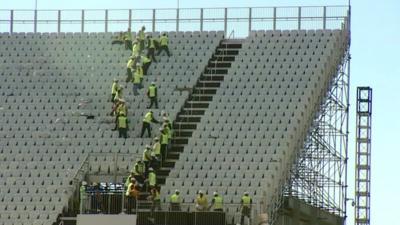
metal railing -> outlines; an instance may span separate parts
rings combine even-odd
[[[208,213],[224,213],[224,220],[228,224],[235,224],[240,223],[241,217],[241,204],[233,203],[224,203],[222,212],[216,212],[211,208],[205,211],[196,210],[196,206],[195,203],[181,203],[179,211],[175,210],[171,210],[169,203],[161,203],[153,208],[153,202],[146,200],[138,200],[130,197],[126,197],[124,192],[87,192],[87,197],[83,200],[84,210],[83,214],[135,214],[139,215],[141,221],[140,224],[148,224],[145,222],[149,218],[157,218],[163,222],[159,222],[156,224],[169,224],[171,213],[191,213],[195,217],[193,221],[197,221],[195,216],[204,215]],[[253,204],[250,212],[251,224],[257,224],[259,215],[261,211],[261,206],[258,204]],[[245,220],[245,224],[250,224],[250,220],[246,216]],[[213,218],[212,215],[209,220],[212,222]],[[220,220],[219,216],[213,220]],[[202,223],[205,221],[201,219]],[[211,224],[215,224],[215,223],[208,223]]]
[[[143,25],[153,32],[160,31],[191,31],[195,30],[206,31],[224,30],[226,35],[230,31],[235,30],[236,37],[244,37],[249,35],[250,31],[255,30],[318,29],[340,29],[348,16],[349,6],[340,5],[336,6],[312,6],[290,7],[255,7],[249,8],[245,7],[219,8],[192,8],[170,9],[114,9],[110,10],[106,9],[102,10],[98,9],[94,10],[0,10],[0,32],[35,32],[114,32],[125,30],[129,27],[134,31],[139,29]]]

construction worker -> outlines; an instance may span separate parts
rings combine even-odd
[[[216,192],[214,192],[213,195],[214,196],[211,203],[210,208],[213,207],[214,209],[214,211],[218,212],[222,212],[223,210],[223,200],[222,196],[221,196]]]
[[[87,183],[86,181],[82,181],[80,188],[80,213],[83,214],[86,212],[87,199],[87,195],[86,191]]]
[[[116,93],[114,97],[114,102],[118,99],[122,99],[123,97],[123,89],[124,87],[120,85],[118,86],[117,87]]]
[[[154,118],[153,111],[151,110],[145,114],[142,124],[141,136],[139,137],[143,137],[144,134],[147,129],[148,135],[148,137],[151,137],[151,123],[160,123]]]
[[[131,28],[128,28],[128,29],[124,36],[125,49],[131,49],[132,47],[132,37]]]
[[[140,80],[139,90],[140,89],[144,88],[143,87],[143,69],[141,64],[140,63],[136,63],[135,75],[139,76]]]
[[[251,224],[251,216],[252,200],[250,196],[249,198],[249,193],[247,192],[245,192],[241,199],[241,225],[244,225],[244,218],[247,217],[248,217],[249,221],[249,224]]]
[[[148,47],[147,53],[147,57],[149,58],[156,63],[157,63],[157,61],[155,57],[155,51],[157,43],[157,41],[153,38],[152,37],[150,34],[148,37],[147,35],[147,49]]]
[[[137,40],[135,40],[132,45],[132,53],[131,57],[138,58],[136,57],[140,56],[141,51],[140,46]]]
[[[127,136],[128,124],[129,122],[126,116],[124,111],[121,111],[119,114],[117,121],[118,124],[117,125],[119,133],[119,138],[125,138],[126,140]]]
[[[166,51],[166,52],[169,58],[170,56],[170,54],[168,46],[168,41],[169,43],[168,36],[165,34],[167,33],[163,33],[159,40],[160,45],[158,51],[157,55],[160,55],[161,51]]]
[[[160,211],[161,211],[161,201],[160,196],[159,187],[155,186],[157,187],[152,188],[150,192],[151,194],[148,199],[149,200],[153,201],[152,202],[151,212],[153,213],[156,208]]]
[[[156,187],[157,182],[156,177],[156,173],[155,173],[153,168],[150,167],[148,171],[149,171],[148,176],[148,185],[149,185],[148,187],[150,190]]]
[[[118,85],[119,80],[116,78],[114,78],[113,81],[111,93],[111,101],[113,102],[115,101],[115,97],[117,93],[118,87],[119,89],[119,83]]]
[[[161,155],[161,161],[164,162],[167,156],[167,152],[169,141],[168,134],[166,130],[162,127],[158,130],[160,130],[160,141],[161,147],[160,145]]]
[[[139,195],[139,191],[138,187],[134,178],[131,178],[131,182],[129,184],[127,189],[125,193],[126,199],[127,197],[126,206],[127,212],[129,213],[136,208],[136,201]]]
[[[175,192],[172,196],[171,194],[170,201],[170,211],[181,211],[181,199],[179,194],[180,194],[179,190],[175,190]]]
[[[152,140],[154,140],[154,143],[152,149],[153,147],[153,151],[156,157],[161,160],[161,145],[159,139],[159,137],[156,137]]]
[[[133,81],[133,92],[135,96],[139,95],[138,90],[139,89],[141,88],[141,83],[143,78],[143,74],[139,74],[141,73],[135,71],[135,72],[133,76],[132,83]]]
[[[118,119],[121,114],[122,116],[122,112],[126,117],[127,113],[127,108],[125,104],[125,100],[123,99],[118,99],[117,103],[116,103],[112,113],[115,113],[115,126],[113,130],[117,130],[118,128]]]
[[[140,51],[143,51],[145,46],[145,26],[142,26],[142,27],[138,32],[137,40],[139,41]]]
[[[143,160],[145,167],[145,173],[146,175],[149,168],[149,165],[152,159],[151,153],[152,153],[151,147],[150,145],[146,145],[144,152],[143,150],[142,159]]]
[[[195,201],[196,205],[196,210],[199,211],[207,211],[208,207],[208,202],[207,198],[201,190],[198,193],[198,194]]]
[[[145,171],[145,165],[141,159],[138,159],[135,164],[133,171],[133,176],[138,183],[143,184],[145,179],[145,175],[144,177]]]
[[[143,70],[143,74],[146,75],[147,75],[148,69],[150,66],[152,61],[151,60],[151,59],[146,56],[141,56],[140,60],[141,60]]]
[[[172,123],[170,121],[168,117],[163,117],[163,120],[164,126],[166,130],[168,135],[168,139],[171,140],[172,136]]]
[[[124,186],[124,187],[126,191],[131,181],[131,178],[134,178],[134,173],[133,169],[130,173],[130,174],[125,181]]]
[[[157,93],[157,86],[156,88],[155,82],[151,82],[151,84],[148,88],[147,93],[148,98],[149,96],[150,101],[150,105],[147,107],[148,109],[152,107],[154,102],[154,104],[156,109],[158,108]]]
[[[128,81],[132,80],[132,72],[134,68],[135,57],[131,56],[132,57],[129,57],[127,64],[127,70],[126,74],[127,74],[126,82],[130,82]]]

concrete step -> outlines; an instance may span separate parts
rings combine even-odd
[[[208,108],[209,105],[209,101],[187,101],[184,106],[186,108]]]
[[[171,142],[171,143],[176,144],[188,144],[188,139],[190,138],[186,137],[174,137]]]
[[[212,67],[207,67],[204,71],[205,76],[207,74],[224,74],[224,75],[228,73],[228,69],[230,68],[226,68]]]
[[[193,90],[193,94],[204,94],[211,95],[209,94],[213,95],[216,94],[217,90],[216,88],[197,88]]]
[[[177,122],[173,123],[173,129],[175,130],[184,129],[188,129],[195,130],[197,127],[197,123],[193,122],[194,123],[182,122]]]
[[[212,101],[213,99],[213,95],[209,95],[195,94],[196,95],[192,95],[190,99],[192,101]]]
[[[179,114],[177,120],[179,122],[195,122],[197,123],[201,121],[201,116],[197,115],[189,115]]]
[[[220,82],[216,81],[198,81],[197,84],[197,86],[204,87],[220,87]]]
[[[211,75],[205,74],[201,76],[199,80],[202,81],[222,81],[224,80],[224,76],[222,75]]]

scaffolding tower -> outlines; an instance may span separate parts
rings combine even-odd
[[[371,164],[371,137],[372,93],[372,89],[369,87],[357,87],[357,98],[356,135],[356,148],[355,191],[355,225],[370,225],[370,208]]]
[[[347,183],[348,143],[349,97],[350,57],[349,48],[346,48],[342,62],[337,71],[337,75],[334,77],[329,90],[324,100],[320,106],[319,114],[316,117],[302,149],[300,150],[296,160],[292,167],[289,181],[284,190],[284,196],[296,197],[310,205],[339,216],[344,220],[346,219]]]

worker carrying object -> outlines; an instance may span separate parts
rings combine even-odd
[[[147,129],[148,135],[148,137],[151,137],[151,123],[160,123],[154,118],[153,111],[151,110],[145,114],[142,124],[141,136],[139,137],[143,137],[144,134]]]
[[[115,101],[115,97],[117,93],[118,87],[119,89],[119,83],[118,85],[119,80],[116,78],[115,77],[112,84],[111,95],[111,102],[114,102]]]
[[[197,211],[207,211],[208,209],[208,202],[207,198],[201,190],[198,193],[198,194],[195,201],[196,205],[195,206]]]
[[[151,84],[148,88],[147,92],[147,96],[148,96],[150,100],[150,105],[146,108],[152,108],[152,107],[154,103],[156,110],[158,107],[158,102],[157,98],[158,94],[157,92],[157,88],[155,84],[155,82],[151,82]]]
[[[250,196],[249,198],[249,193],[247,192],[245,192],[241,199],[241,225],[244,225],[244,219],[246,216],[249,220],[249,224],[251,224],[251,216],[252,200]]]
[[[218,212],[222,212],[223,210],[223,200],[222,196],[221,196],[216,192],[213,193],[214,196],[211,203],[210,208],[213,207],[214,211]]]
[[[170,210],[173,211],[181,211],[181,201],[182,201],[181,199],[179,190],[175,190],[175,193],[174,194],[170,196]]]
[[[168,56],[169,57],[170,57],[170,53],[169,51],[168,44],[169,40],[167,35],[165,34],[167,33],[163,33],[159,40],[159,46],[160,44],[157,55],[160,55],[162,51],[166,51],[166,52]]]

